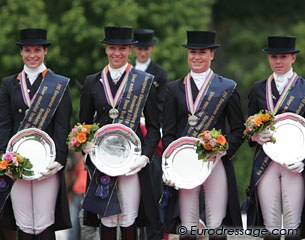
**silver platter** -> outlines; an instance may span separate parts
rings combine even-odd
[[[45,132],[36,128],[29,128],[20,131],[15,134],[10,140],[7,147],[6,151],[13,152],[17,152],[24,157],[29,159],[33,166],[32,171],[33,169],[34,175],[32,176],[23,176],[23,179],[30,180],[39,179],[42,175],[39,173],[48,171],[46,169],[49,165],[55,161],[56,156],[56,152],[55,145],[53,141],[49,135]]]
[[[211,172],[214,167],[215,163],[201,160],[198,160],[198,155],[196,152],[196,144],[197,138],[189,137],[181,137],[170,144],[165,150],[162,157],[162,169],[164,174],[175,182],[176,187],[184,189],[191,189],[202,184],[207,179]]]
[[[276,121],[275,125],[275,130],[273,135],[277,141],[274,143],[267,143],[263,145],[263,150],[272,160],[281,164],[285,164],[287,165],[299,162],[305,159],[305,120],[302,116],[292,113],[285,113],[274,116]]]
[[[141,141],[132,129],[121,124],[109,124],[102,127],[95,133],[95,136],[93,141],[96,145],[94,151],[90,155],[92,162],[98,170],[110,176],[117,176],[124,175],[130,171],[130,167],[134,162],[137,156],[141,156]]]

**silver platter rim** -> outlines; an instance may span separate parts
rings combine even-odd
[[[211,173],[215,165],[215,162],[209,162],[201,160],[198,160],[198,156],[196,152],[196,143],[198,139],[193,137],[181,137],[174,141],[167,147],[163,153],[162,158],[162,169],[164,174],[175,182],[175,186],[182,189],[192,189],[204,183],[204,182],[208,177]],[[179,162],[176,166],[174,163],[175,157]],[[185,163],[183,160],[185,158]]]
[[[89,154],[92,162],[99,171],[104,173],[110,176],[119,176],[124,175],[130,171],[130,167],[134,162],[137,156],[140,156],[142,151],[141,142],[139,138],[135,132],[130,128],[122,124],[118,123],[114,123],[105,125],[96,131],[93,141],[95,145],[94,151]],[[123,145],[114,147],[114,145],[108,145],[107,141],[112,141],[113,136],[116,141],[120,140]],[[116,160],[117,164],[113,164]]]
[[[274,136],[277,142],[273,143],[269,143],[263,144],[263,149],[266,155],[270,157],[274,161],[283,165],[287,165],[302,161],[305,159],[305,119],[301,116],[297,114],[288,112],[276,115],[275,118],[276,123],[274,125],[275,127]],[[295,143],[300,143],[300,141],[291,140],[289,137],[289,133],[293,135],[292,138],[300,135],[292,131],[295,129],[301,133],[301,144],[297,146]]]
[[[56,149],[55,144],[52,138],[44,131],[37,128],[27,128],[17,132],[16,134],[11,137],[7,145],[6,152],[17,152],[23,156],[28,158],[33,165],[32,171],[33,170],[35,175],[29,176],[22,175],[24,180],[33,180],[41,178],[42,176],[40,172],[45,171],[48,166],[55,161],[56,157]],[[34,138],[34,141],[41,145],[47,152],[44,159],[40,159],[39,161],[44,161],[43,164],[39,164],[39,166],[33,162],[33,158],[37,159],[36,153],[35,149],[29,148],[33,145],[25,145],[27,139],[33,140],[33,136],[38,138]],[[22,152],[18,151],[22,145],[29,149],[25,150],[22,150]],[[39,159],[41,156],[39,154]],[[22,141],[24,142],[19,142]],[[32,157],[32,162],[31,160]]]

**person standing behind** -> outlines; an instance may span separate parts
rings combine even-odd
[[[160,201],[165,213],[165,223],[166,231],[174,233],[179,223],[187,229],[187,233],[179,238],[184,239],[196,239],[196,234],[192,233],[191,229],[198,227],[200,210],[199,203],[199,197],[201,187],[204,192],[205,214],[206,218],[205,220],[207,229],[216,229],[222,226],[235,227],[241,227],[242,223],[241,218],[239,200],[235,176],[232,159],[243,141],[244,120],[239,95],[236,90],[236,82],[227,78],[217,75],[210,67],[215,55],[215,49],[219,47],[215,42],[216,33],[212,31],[187,31],[187,44],[182,45],[187,49],[187,57],[190,71],[187,76],[169,83],[166,95],[164,110],[163,134],[162,141],[165,150],[173,141],[184,136],[196,137],[204,130],[211,130],[214,128],[221,131],[227,138],[229,145],[229,149],[216,157],[216,164],[212,172],[203,184],[191,189],[182,189],[176,190],[172,189],[172,195],[168,202]],[[175,181],[163,175],[164,183],[169,186],[175,187]],[[208,239],[226,239],[226,236],[211,235]]]
[[[11,190],[10,195],[3,208],[3,222],[0,218],[0,227],[6,224],[8,228],[14,228],[17,224],[18,240],[25,240],[35,239],[46,240],[55,240],[55,230],[67,229],[71,227],[67,195],[64,174],[64,167],[66,163],[68,151],[66,143],[66,139],[70,129],[70,119],[72,111],[72,106],[68,87],[69,79],[65,77],[58,75],[46,67],[44,61],[49,49],[51,42],[47,40],[47,30],[34,28],[20,30],[20,39],[16,44],[20,49],[20,54],[24,64],[22,72],[3,78],[0,90],[0,153],[4,153],[8,143],[12,136],[21,130],[29,127],[38,128],[46,132],[53,140],[55,144],[56,154],[56,159],[41,173],[43,177],[39,179],[29,180],[18,179],[14,181]],[[40,117],[36,115],[42,112],[48,107],[49,112],[45,111],[44,120],[36,121]],[[49,104],[51,100],[54,104]],[[1,196],[4,191],[0,191]],[[48,89],[47,93],[44,89]]]
[[[301,217],[305,215],[302,211],[304,207],[304,160],[297,163],[286,165],[282,165],[269,159],[261,148],[263,144],[271,141],[272,133],[267,130],[253,136],[249,146],[256,146],[256,152],[252,170],[250,185],[247,192],[249,200],[250,206],[248,210],[248,226],[263,226],[270,232],[270,236],[265,237],[264,239],[280,239],[282,236],[271,236],[272,231],[282,229],[282,224],[285,229],[298,229],[301,224]],[[257,113],[261,110],[267,110],[272,112],[276,115],[284,112],[290,112],[299,114],[305,118],[305,109],[304,105],[305,95],[305,80],[294,72],[292,66],[296,60],[299,50],[295,48],[296,41],[296,37],[292,36],[268,36],[268,47],[262,50],[267,56],[270,67],[273,72],[268,79],[255,82],[252,87],[249,93],[248,112],[249,116]],[[298,234],[284,237],[287,239],[300,239],[300,236]],[[304,238],[304,229],[302,229],[302,234]]]
[[[161,66],[152,60],[151,57],[157,40],[154,39],[154,30],[150,29],[136,29],[134,32],[133,39],[136,43],[133,44],[133,48],[136,56],[135,69],[141,70],[151,74],[154,76],[153,84],[154,84],[157,94],[158,106],[161,120],[164,100],[168,79],[167,75],[167,71]],[[162,125],[162,120],[161,123]]]
[[[164,100],[168,79],[167,75],[167,71],[161,66],[152,60],[151,57],[157,40],[154,39],[154,30],[150,29],[136,29],[134,32],[133,39],[136,43],[133,44],[133,48],[136,56],[135,67],[136,69],[144,71],[153,75],[154,77],[153,83],[157,93],[158,106],[160,122],[162,128],[162,121]],[[161,139],[153,157],[152,166],[151,168],[154,187],[154,191],[156,198],[157,203],[161,197],[163,187],[162,180],[162,171],[161,167],[162,153],[163,152]],[[161,239],[163,235],[163,228],[161,223],[155,227],[151,226],[146,228],[147,239]],[[141,231],[141,236],[143,236],[143,231]]]
[[[96,207],[90,211],[89,210],[84,213],[84,220],[85,224],[95,226],[100,226],[101,232],[101,239],[116,240],[117,225],[120,227],[122,234],[122,239],[127,240],[132,240],[136,239],[136,225],[155,224],[158,218],[158,214],[157,207],[154,200],[150,170],[150,161],[160,138],[160,127],[158,113],[156,93],[152,83],[152,76],[144,72],[136,70],[127,62],[132,50],[131,46],[134,42],[132,40],[133,28],[125,26],[108,26],[104,28],[105,32],[105,38],[101,41],[106,45],[105,50],[108,59],[108,63],[103,70],[91,75],[86,78],[84,86],[81,93],[80,106],[80,122],[90,124],[94,122],[98,123],[100,127],[114,123],[120,123],[131,128],[138,136],[141,142],[142,150],[141,155],[136,158],[128,173],[115,177],[111,177],[98,171],[91,175],[91,180],[90,184],[94,185],[97,180],[103,179],[107,179],[108,187],[114,186],[109,194],[105,193],[97,194],[95,190],[91,195],[89,189],[86,194],[83,206],[86,210],[86,202],[96,201]],[[148,132],[144,138],[140,128],[140,119],[142,111],[146,120],[145,124]],[[94,150],[94,145],[91,141],[84,146],[83,151],[88,154]],[[89,155],[85,161],[91,173],[94,168]],[[114,212],[114,206],[121,208]],[[101,212],[97,212],[98,208],[103,208]]]

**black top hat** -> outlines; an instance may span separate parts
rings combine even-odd
[[[27,46],[40,45],[45,46],[47,47],[51,45],[51,41],[47,41],[47,30],[43,29],[35,28],[27,28],[29,29],[24,29],[20,30],[20,39],[17,43],[16,41],[16,45],[21,46]]]
[[[220,45],[219,44],[215,44],[215,40],[216,32],[212,31],[187,31],[187,44],[183,44],[184,47],[192,49],[207,49],[207,48],[211,49],[215,49],[220,47]]]
[[[104,28],[105,32],[105,36],[104,40],[101,40],[101,42],[106,44],[113,45],[131,45],[137,42],[132,41],[133,28],[132,27],[124,26],[108,26]]]
[[[154,30],[150,29],[138,29],[134,31],[134,41],[136,41],[138,42],[134,44],[134,46],[142,48],[148,47],[152,46],[156,44],[156,40],[154,38],[153,40],[154,34]]]
[[[266,53],[269,54],[280,54],[293,53],[297,53],[301,51],[297,49],[295,49],[296,39],[296,37],[292,36],[269,36],[268,39],[268,47],[262,50]]]

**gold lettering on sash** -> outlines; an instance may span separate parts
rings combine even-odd
[[[305,97],[303,98],[302,99],[297,109],[296,114],[300,114],[301,110],[304,108],[305,102]]]

